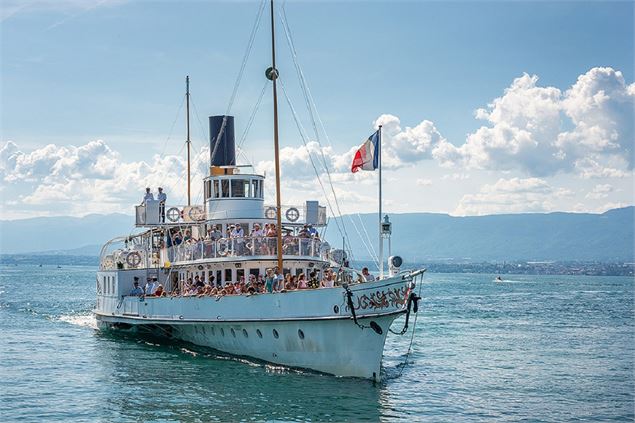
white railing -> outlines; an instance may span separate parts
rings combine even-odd
[[[147,226],[163,224],[186,224],[199,223],[206,220],[205,208],[201,205],[186,206],[182,205],[166,205],[156,201],[149,201],[144,204],[135,206],[136,226]]]
[[[224,238],[217,241],[209,240],[188,241],[168,248],[168,258],[175,263],[206,259],[233,257],[266,256],[277,256],[277,237],[241,237],[239,238]],[[298,237],[283,237],[283,256],[290,256],[320,258],[326,258],[327,253],[326,248],[327,244],[318,239]]]

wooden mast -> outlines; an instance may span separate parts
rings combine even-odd
[[[274,124],[274,143],[275,165],[276,189],[276,199],[277,239],[277,264],[280,274],[283,270],[282,231],[281,224],[281,217],[280,172],[279,151],[278,128],[277,93],[277,89],[276,80],[278,76],[278,72],[276,68],[275,53],[274,9],[273,0],[270,1],[271,15],[271,31],[272,53],[272,67],[267,70],[267,77],[273,82],[273,102]]]
[[[191,143],[190,136],[190,103],[189,80],[189,76],[186,76],[186,129],[187,137],[186,141],[187,147],[187,192],[188,206],[192,205],[191,204],[191,190],[190,159],[190,147]]]

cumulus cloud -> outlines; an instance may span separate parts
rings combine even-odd
[[[3,189],[9,186],[19,188],[18,198],[9,199],[16,206],[26,206],[49,213],[80,214],[95,212],[132,212],[131,205],[139,203],[141,195],[146,185],[155,189],[162,184],[171,197],[171,201],[180,202],[184,201],[186,193],[185,163],[183,158],[175,156],[154,156],[148,161],[125,161],[121,154],[113,150],[100,139],[78,147],[72,146],[58,146],[51,144],[27,153],[20,151],[15,143],[10,141],[0,148],[0,176]],[[208,150],[204,150],[193,156],[193,194],[200,192],[202,176],[207,173]]]
[[[461,216],[466,215],[480,215],[506,213],[531,212],[542,212],[554,210],[553,198],[558,197],[571,196],[572,192],[566,189],[552,187],[544,179],[536,178],[528,178],[524,179],[518,178],[504,179],[500,178],[495,184],[484,185],[477,194],[467,194],[463,196],[453,214]]]
[[[633,146],[634,142],[633,115],[635,104],[635,84],[626,84],[622,73],[608,67],[597,67],[580,76],[575,84],[563,93],[556,87],[542,87],[538,85],[538,76],[525,74],[514,80],[501,97],[497,98],[485,108],[476,111],[476,117],[488,123],[469,135],[465,143],[459,147],[442,140],[433,152],[433,156],[443,165],[461,165],[469,168],[499,170],[519,170],[528,175],[545,177],[561,172],[575,172],[584,177],[618,176],[633,168]]]
[[[608,184],[599,184],[594,187],[592,191],[586,194],[585,198],[590,199],[600,199],[607,198],[609,194],[615,190],[612,185]]]

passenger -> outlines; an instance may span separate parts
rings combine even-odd
[[[304,273],[302,273],[298,276],[297,289],[307,289],[308,287],[308,285]]]
[[[285,285],[285,289],[288,290],[295,290],[297,287],[297,278],[294,274],[294,276],[292,276],[289,274],[286,275],[289,276],[288,281]]]
[[[266,234],[267,240],[268,251],[268,255],[275,255],[277,252],[277,232],[275,224],[271,223],[273,224],[269,224],[269,228]]]
[[[250,235],[252,237],[262,237],[264,234],[261,228],[259,223],[254,223],[252,231]]]
[[[231,233],[231,238],[235,240],[235,244],[234,247],[237,255],[243,255],[244,251],[244,232],[242,228],[240,223],[235,225],[234,229]]]
[[[282,288],[287,289],[291,289],[290,286],[291,286],[292,276],[290,273],[288,273],[284,275],[284,280],[282,286]],[[290,288],[287,288],[288,287]]]
[[[134,278],[134,284],[133,282],[134,287],[131,291],[129,295],[132,296],[143,296],[144,294],[144,290],[139,287],[139,283],[138,281],[139,279],[136,275]]]
[[[278,276],[274,275],[272,268],[268,268],[267,270],[266,268],[265,288],[266,292],[271,293],[273,292],[274,283],[277,281],[277,277]]]
[[[314,237],[319,235],[317,231],[313,226],[314,225],[310,224],[309,223],[308,228],[309,235]]]
[[[309,275],[309,278],[308,285],[310,289],[316,289],[320,287],[320,284],[317,278],[317,275],[315,271],[311,271]]]
[[[205,284],[200,278],[197,274],[195,277],[194,284],[197,288],[202,288],[206,285]]]
[[[154,197],[149,187],[147,187],[145,192],[144,197],[141,203],[141,205],[145,205],[148,200],[154,201]]]
[[[155,291],[154,295],[158,297],[163,297],[167,296],[167,294],[164,290],[162,285],[160,283]]]
[[[167,200],[167,196],[166,195],[163,191],[163,187],[158,187],[157,201],[158,199],[159,203],[160,222],[165,224],[165,204]]]
[[[322,288],[330,288],[334,287],[334,276],[331,270],[329,269],[326,273],[320,284],[321,289]]]
[[[375,277],[371,274],[370,275],[369,271],[367,267],[364,267],[362,270],[363,282],[370,282],[375,281]]]
[[[150,296],[155,294],[155,292],[158,288],[157,279],[156,277],[151,278],[153,279],[148,278],[148,280],[144,288],[145,294],[146,296]]]

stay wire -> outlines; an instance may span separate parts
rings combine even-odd
[[[278,78],[284,95],[290,108],[293,117],[300,134],[301,139],[309,156],[309,158],[319,184],[324,194],[328,206],[332,214],[335,215],[335,212],[319,175],[320,174],[316,166],[311,153],[307,145],[305,132],[291,101],[288,95],[284,84],[280,78]],[[348,244],[348,247],[351,252],[351,259],[353,255],[352,250],[345,228],[340,227],[340,223],[335,219],[336,224],[340,233],[345,239],[345,244]]]
[[[245,53],[230,99],[221,127],[214,143],[214,148],[210,156],[211,161],[213,162],[218,148],[218,141],[222,136],[226,127],[227,117],[229,114],[237,96],[238,89],[244,73],[245,68],[249,58],[256,37],[257,31],[260,25],[261,18],[265,9],[266,4],[266,0],[262,0],[256,17]]]
[[[326,173],[341,224],[344,228],[345,236],[348,238],[346,231],[343,216],[332,180],[328,163],[324,154],[324,149],[321,144],[319,134],[313,113],[314,110],[320,121],[323,131],[327,137],[329,144],[331,144],[320,118],[317,109],[313,100],[301,67],[298,61],[297,54],[293,41],[293,39],[286,15],[285,5],[283,2],[282,11],[280,15],[288,44],[292,54],[292,57],[299,79],[306,105],[310,116],[317,142],[320,147],[319,151],[322,159],[322,164]],[[337,217],[334,216],[337,222]]]

